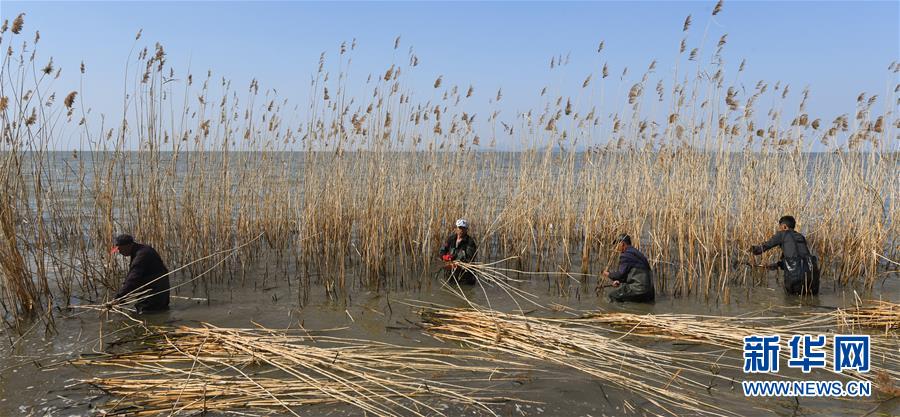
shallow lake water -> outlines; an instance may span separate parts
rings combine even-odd
[[[421,276],[422,288],[378,293],[361,290],[351,291],[345,302],[329,301],[321,285],[312,285],[307,302],[301,308],[296,283],[270,279],[265,288],[246,285],[184,286],[174,290],[171,311],[142,317],[148,324],[196,326],[203,322],[222,327],[250,328],[258,324],[272,329],[297,328],[312,330],[336,329],[329,332],[333,336],[386,342],[406,346],[456,346],[437,340],[412,324],[421,322],[416,309],[408,304],[421,302],[453,307],[467,307],[466,302],[444,289],[438,276]],[[75,381],[97,375],[102,371],[59,362],[81,354],[108,350],[125,322],[122,318],[102,316],[95,311],[72,309],[61,312],[56,319],[56,333],[47,333],[39,321],[21,340],[12,332],[5,333],[10,341],[19,340],[12,349],[7,341],[0,357],[0,416],[69,416],[96,415],[108,397]],[[674,313],[735,316],[769,309],[768,315],[797,315],[853,305],[855,298],[898,300],[898,279],[891,278],[879,283],[871,294],[850,288],[836,289],[828,282],[818,297],[804,301],[783,295],[776,273],[767,273],[767,286],[731,289],[728,302],[695,296],[677,297],[661,293],[654,304],[613,304],[595,292],[597,278],[589,278],[580,285],[573,283],[568,294],[560,295],[553,278],[531,277],[515,285],[539,297],[541,305],[564,305],[572,310],[539,313],[546,316],[562,317],[583,311],[596,310],[659,314]],[[543,362],[531,361],[536,369],[524,379],[495,387],[501,395],[529,400],[495,405],[493,412],[505,416],[607,416],[652,414],[653,407],[642,408],[646,403],[634,394],[583,373]],[[719,384],[706,394],[706,400],[738,415],[795,415],[883,416],[900,414],[900,399],[879,403],[871,399],[752,399],[744,397],[739,387]],[[464,293],[472,302],[510,313],[518,310],[516,303],[499,288],[466,287]],[[299,409],[299,415],[364,415],[351,406],[330,405]],[[446,415],[488,415],[484,411],[448,404],[437,404]],[[676,343],[643,339],[634,342],[673,352],[691,348]],[[625,409],[625,401],[637,408]],[[738,361],[741,352],[731,352]],[[895,339],[894,349],[900,349]]]

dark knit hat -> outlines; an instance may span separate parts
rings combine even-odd
[[[631,245],[631,237],[627,234],[623,233],[619,235],[618,235],[614,241],[613,243],[614,245],[623,242],[629,245]]]
[[[117,246],[129,244],[134,243],[134,239],[133,236],[126,234],[120,234],[114,238],[114,244]]]

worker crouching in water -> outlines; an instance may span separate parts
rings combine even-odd
[[[652,279],[652,270],[646,257],[638,250],[632,246],[631,238],[626,234],[620,234],[615,241],[616,249],[620,254],[619,265],[616,271],[604,271],[603,276],[612,280],[612,285],[616,288],[609,296],[610,301],[621,302],[652,302],[655,298],[655,291]]]
[[[111,253],[118,253],[123,256],[131,258],[127,275],[121,288],[115,295],[115,299],[126,299],[130,294],[144,292],[138,299],[134,306],[139,314],[158,312],[168,310],[170,298],[170,286],[167,269],[161,258],[153,247],[135,242],[132,236],[124,234],[115,238],[115,245],[112,249]]]
[[[463,270],[454,263],[458,261],[467,262],[472,262],[475,258],[477,247],[474,241],[468,233],[468,229],[469,225],[466,219],[458,219],[455,224],[456,228],[455,233],[450,235],[440,249],[439,254],[442,260],[446,263],[445,268],[448,272],[449,278],[463,284],[476,284],[476,278],[472,272]]]

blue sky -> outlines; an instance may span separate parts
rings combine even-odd
[[[63,68],[63,77],[55,83],[60,91],[78,86],[78,65],[83,60],[87,64],[83,101],[97,112],[115,112],[121,105],[125,62],[137,30],[143,28],[142,45],[165,44],[169,64],[182,73],[190,66],[195,75],[209,69],[243,87],[253,78],[294,102],[306,103],[310,76],[315,72],[320,52],[326,51],[334,59],[341,41],[359,40],[351,74],[361,80],[369,73],[382,73],[394,61],[403,62],[411,45],[422,60],[411,80],[427,93],[436,75],[442,74],[446,84],[475,85],[479,108],[488,108],[487,100],[501,87],[505,95],[500,107],[507,113],[539,107],[538,91],[547,84],[561,92],[576,90],[589,72],[597,73],[605,61],[616,79],[626,65],[630,68],[628,79],[633,83],[655,58],[660,75],[670,74],[676,64],[684,17],[692,13],[694,22],[689,35],[689,49],[699,44],[707,26],[707,51],[724,32],[729,36],[724,57],[733,74],[742,58],[749,62],[742,80],[749,90],[759,80],[788,82],[797,93],[808,84],[812,90],[809,111],[829,121],[836,115],[853,111],[857,94],[864,91],[883,96],[898,80],[886,70],[892,61],[900,59],[900,2],[784,2],[726,1],[723,12],[710,21],[714,1],[678,2],[492,2],[404,2],[328,3],[300,2],[38,2],[1,1],[0,17],[12,20],[19,12],[27,12],[25,33],[41,30],[40,53]],[[562,71],[549,71],[550,56],[571,53],[571,64]],[[625,83],[614,102],[619,107],[630,83]],[[599,57],[595,48],[602,39],[607,47]],[[393,40],[400,34],[401,48],[394,54]]]

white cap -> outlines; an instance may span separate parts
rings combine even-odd
[[[468,228],[468,222],[466,219],[460,218],[455,222],[456,227],[464,228]]]

